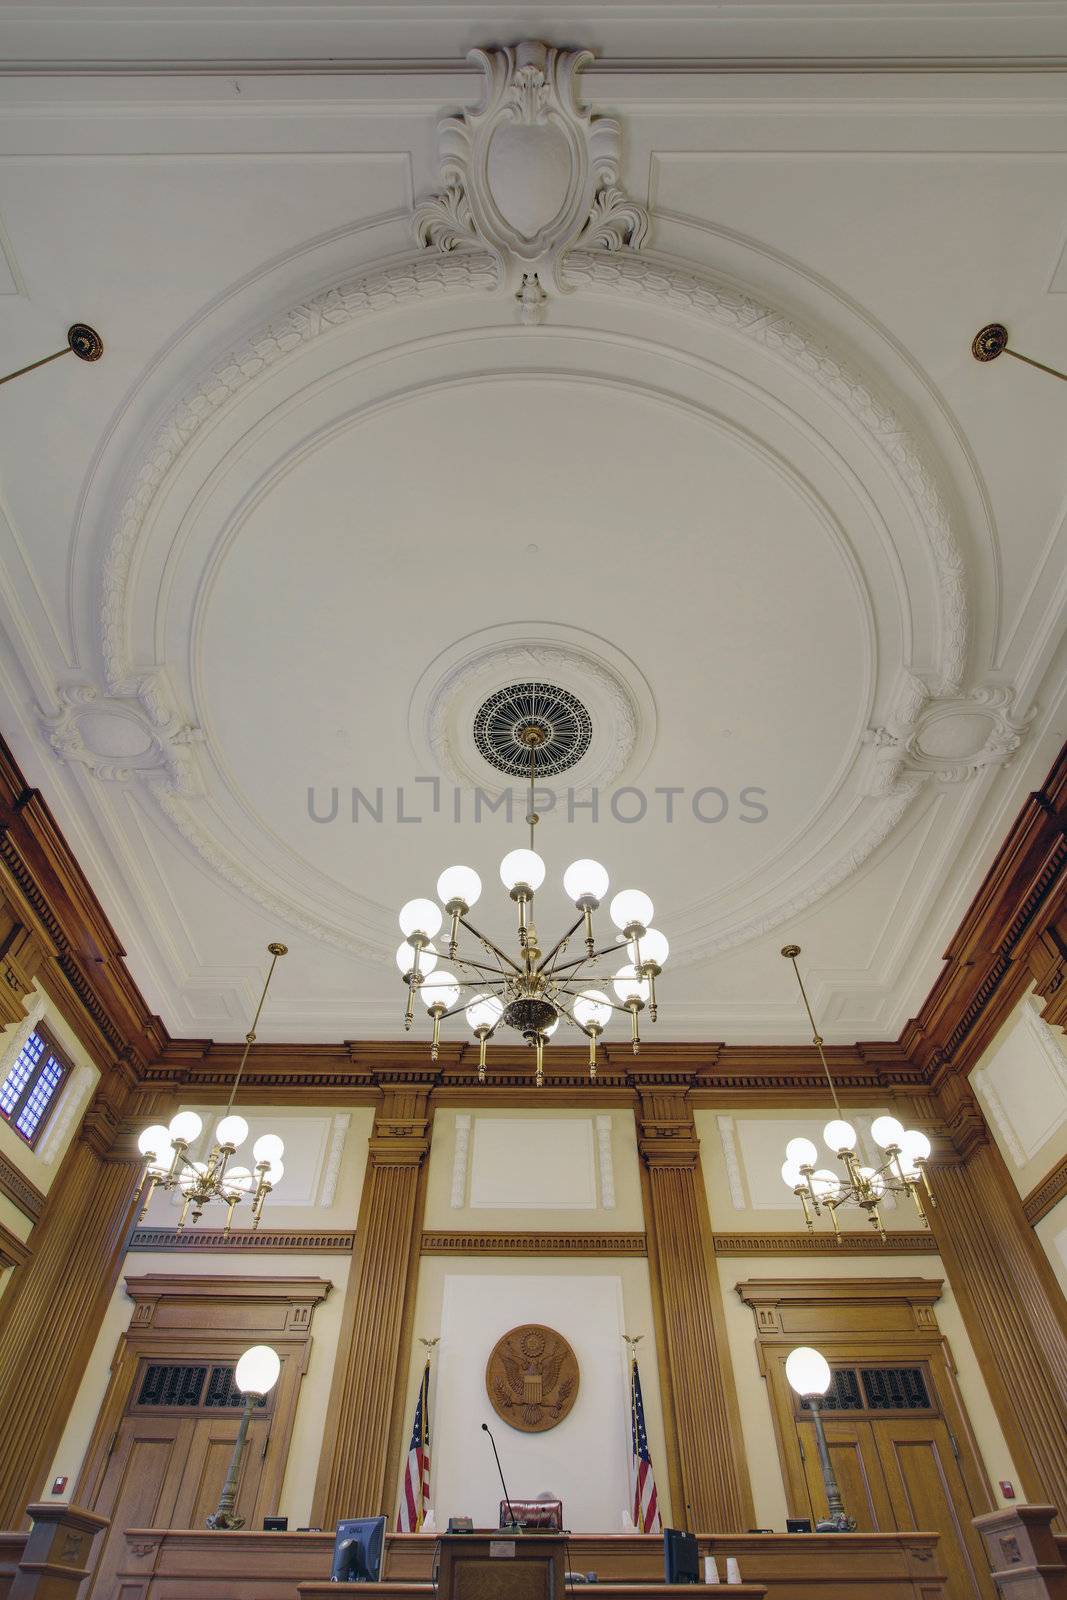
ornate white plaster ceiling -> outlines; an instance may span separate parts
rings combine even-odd
[[[127,945],[133,972],[174,1032],[239,1036],[269,936],[291,943],[260,1037],[329,1039],[399,1032],[395,908],[458,860],[482,873],[489,930],[506,933],[508,901],[494,889],[498,857],[521,840],[521,795],[509,828],[496,773],[472,738],[476,708],[507,683],[544,680],[578,695],[593,719],[589,750],[540,802],[547,927],[564,918],[561,869],[586,853],[651,893],[672,946],[658,1030],[672,1037],[804,1038],[778,945],[800,941],[830,1038],[893,1036],[923,997],[946,939],[1019,805],[1063,739],[1062,431],[1067,385],[969,360],[970,335],[996,314],[1042,359],[1067,360],[1056,282],[1065,140],[1058,80],[932,75],[687,80],[651,68],[600,106],[597,72],[538,50],[479,58],[491,85],[477,114],[475,80],[379,70],[330,79],[179,77],[16,76],[5,120],[12,155],[0,167],[0,223],[16,292],[0,298],[10,366],[35,357],[75,315],[100,325],[108,350],[94,369],[61,362],[3,389],[0,726],[52,804]],[[992,186],[1012,225],[992,231],[975,210]]]

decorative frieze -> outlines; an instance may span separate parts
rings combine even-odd
[[[1051,1170],[1023,1199],[1023,1208],[1028,1222],[1033,1226],[1049,1213],[1067,1194],[1067,1155],[1065,1155]]]
[[[165,1228],[137,1228],[128,1246],[131,1251],[160,1251],[245,1253],[249,1254],[280,1253],[325,1253],[350,1254],[355,1244],[355,1231],[236,1228],[228,1232],[220,1229],[204,1230],[193,1228],[181,1231]]]
[[[875,1232],[843,1231],[838,1241],[832,1233],[822,1233],[801,1230],[757,1233],[715,1233],[712,1238],[716,1257],[767,1255],[783,1256],[816,1254],[831,1256],[854,1255],[909,1255],[927,1253],[936,1254],[938,1247],[932,1234],[924,1231],[891,1231],[883,1238]]]
[[[642,1232],[500,1232],[424,1231],[421,1238],[421,1252],[425,1255],[504,1255],[508,1256],[579,1255],[645,1256],[647,1252],[646,1235]]]

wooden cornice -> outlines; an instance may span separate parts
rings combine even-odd
[[[1028,1221],[1033,1226],[1051,1211],[1067,1194],[1067,1155],[1065,1155],[1025,1197],[1023,1201],[1023,1208]]]
[[[1030,795],[978,891],[945,954],[946,965],[916,1017],[903,1029],[900,1044],[936,1090],[949,1071],[967,1076],[1036,975],[1026,959],[1064,907],[1067,889],[1063,868],[1067,860],[1067,750],[1065,746],[1041,790]]]
[[[0,1270],[23,1265],[32,1252],[32,1243],[21,1240],[10,1228],[0,1222]]]
[[[453,1230],[422,1231],[420,1251],[423,1255],[584,1256],[596,1255],[625,1256],[646,1256],[648,1252],[645,1232],[473,1232]]]
[[[891,1231],[883,1238],[877,1232],[843,1231],[838,1238],[831,1234],[800,1230],[763,1233],[713,1233],[713,1244],[716,1257],[790,1256],[815,1254],[828,1256],[867,1255],[882,1257],[892,1254],[912,1255],[926,1253],[937,1254],[937,1242],[928,1231]]]
[[[103,1070],[119,1059],[130,1061],[135,1074],[159,1055],[169,1037],[161,1021],[150,1010],[125,965],[125,951],[39,790],[29,788],[5,743],[0,738],[0,883],[6,896],[17,903],[24,920],[47,951],[70,996],[77,1002],[73,1014],[81,1024],[78,1034]]]
[[[18,1167],[0,1152],[0,1192],[32,1222],[36,1223],[44,1207],[46,1197]]]
[[[1050,1020],[1058,1020],[1067,985],[1067,922],[1058,921],[1067,902],[1067,747],[1040,791],[1029,797],[946,953],[944,971],[900,1039],[833,1047],[828,1052],[836,1083],[856,1106],[937,1093],[950,1075],[966,1075],[1030,982],[1036,982]],[[765,1104],[825,1101],[826,1089],[813,1047],[658,1041],[651,1027],[637,1058],[625,1042],[603,1045],[595,1084],[590,1084],[583,1048],[555,1047],[549,1052],[544,1091],[533,1089],[530,1052],[521,1046],[493,1048],[489,1083],[478,1084],[475,1047],[456,1042],[443,1046],[439,1062],[431,1065],[424,1041],[404,1040],[257,1045],[244,1073],[246,1087],[266,1097],[379,1105],[383,1090],[401,1084],[420,1085],[444,1104],[477,1094],[488,1103],[582,1103],[594,1095],[605,1104],[632,1104],[658,1080],[688,1090],[692,1104],[708,1107],[753,1095]],[[47,958],[42,981],[63,991],[65,1012],[101,1069],[147,1091],[176,1092],[208,1102],[226,1099],[243,1045],[171,1037],[126,970],[124,949],[38,790],[31,789],[0,738],[0,889]],[[117,1135],[110,1123],[100,1131],[103,1143]],[[21,959],[13,944],[9,962]]]

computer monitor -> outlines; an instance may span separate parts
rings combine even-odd
[[[330,1580],[340,1582],[378,1582],[381,1578],[386,1517],[369,1518],[344,1520],[337,1524]]]
[[[664,1529],[664,1546],[665,1580],[666,1584],[697,1584],[699,1580],[699,1561],[697,1539],[683,1530]]]

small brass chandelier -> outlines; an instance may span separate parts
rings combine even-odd
[[[179,1111],[167,1125],[150,1125],[138,1137],[138,1149],[146,1159],[144,1200],[138,1221],[142,1223],[155,1190],[178,1191],[183,1199],[176,1231],[182,1232],[189,1214],[197,1224],[207,1204],[218,1200],[228,1208],[223,1231],[230,1232],[236,1206],[247,1198],[251,1200],[251,1227],[258,1228],[267,1195],[276,1187],[283,1175],[283,1139],[271,1132],[258,1137],[252,1148],[255,1168],[228,1165],[238,1149],[248,1139],[249,1129],[246,1120],[232,1110],[241,1076],[256,1035],[255,1031],[278,959],[288,953],[286,944],[272,941],[267,947],[272,959],[250,1029],[245,1036],[245,1047],[224,1113],[215,1130],[214,1141],[206,1162],[189,1159],[188,1148],[202,1132],[203,1120],[195,1111]]]
[[[878,1168],[860,1165],[856,1157],[857,1132],[843,1115],[820,1036],[796,961],[801,949],[795,944],[784,946],[780,953],[792,964],[837,1114],[822,1130],[826,1145],[845,1167],[844,1179],[828,1169],[815,1169],[819,1151],[812,1140],[797,1136],[788,1142],[781,1172],[783,1180],[799,1199],[808,1231],[814,1231],[814,1218],[824,1211],[829,1215],[838,1243],[843,1243],[836,1212],[848,1203],[861,1208],[884,1240],[887,1236],[878,1205],[886,1194],[906,1194],[913,1200],[923,1227],[929,1227],[926,1206],[935,1204],[924,1166],[932,1150],[928,1137],[919,1130],[906,1130],[894,1116],[880,1116],[872,1123],[871,1136],[884,1152],[885,1162]]]
[[[535,1051],[535,1084],[544,1085],[544,1048],[563,1020],[589,1041],[589,1078],[597,1076],[596,1044],[615,1012],[629,1016],[633,1051],[640,1047],[639,1015],[646,1008],[653,1023],[657,1017],[656,983],[670,950],[666,937],[652,926],[653,902],[640,890],[622,890],[610,901],[609,914],[620,935],[615,943],[598,949],[592,921],[609,888],[609,873],[600,863],[585,858],[572,863],[563,874],[563,887],[579,915],[546,952],[534,924],[534,898],[546,875],[545,863],[533,848],[537,818],[534,805],[538,753],[553,735],[536,713],[512,729],[515,741],[528,753],[530,847],[509,851],[500,864],[500,879],[518,911],[517,952],[510,955],[467,920],[483,889],[478,873],[463,864],[447,868],[437,881],[438,902],[423,898],[408,901],[398,916],[404,939],[395,958],[408,992],[404,1028],[410,1029],[418,997],[432,1018],[431,1058],[437,1060],[442,1022],[462,1011],[479,1045],[478,1079],[486,1081],[486,1046],[501,1024],[519,1033]],[[434,940],[447,913],[450,920],[447,951],[458,972],[440,969]],[[623,954],[629,958],[611,975],[591,970],[598,960]],[[477,955],[460,953],[460,929],[478,945]],[[585,953],[565,959],[571,940],[581,933]],[[594,984],[611,985],[617,999],[613,999]],[[520,686],[555,693],[549,686]]]

